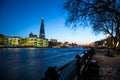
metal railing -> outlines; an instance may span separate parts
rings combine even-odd
[[[80,77],[80,80],[83,80],[85,76],[85,74],[88,68],[87,64],[90,62],[91,62],[92,56],[93,55],[92,51],[88,50],[88,51],[84,53],[81,57],[80,61],[79,70],[77,66],[78,66],[76,60],[74,60],[68,64],[63,67],[57,70],[61,71],[60,72],[60,74],[58,78],[56,79],[50,79],[46,78],[49,80],[75,80],[76,76],[77,77]],[[79,76],[78,75],[78,71],[80,71],[80,72]]]
[[[75,73],[76,72],[75,68],[76,70],[76,62],[74,61],[62,70],[60,76],[58,80],[67,80],[65,79],[70,80],[71,79],[72,80],[72,77],[69,75],[72,73]],[[74,71],[75,72],[73,72],[73,71]],[[75,74],[73,74],[73,75],[74,75]]]

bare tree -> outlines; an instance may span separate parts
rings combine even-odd
[[[120,45],[120,0],[67,0],[64,4],[64,9],[67,13],[68,14],[66,22],[68,24],[73,26],[71,27],[76,27],[78,25],[91,25],[92,28],[95,33],[99,33],[102,32],[106,33],[110,35],[114,42],[114,47],[116,47],[118,41]]]

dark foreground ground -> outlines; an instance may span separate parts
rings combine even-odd
[[[99,72],[100,76],[100,80],[120,80],[120,54],[118,55],[119,54],[114,54],[113,52],[113,56],[115,57],[105,56],[106,52],[106,50],[104,49],[99,49],[95,51],[97,52],[96,53],[93,57],[93,59],[95,59],[99,66],[100,74]]]

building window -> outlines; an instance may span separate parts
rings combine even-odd
[[[17,41],[20,43],[20,40]]]

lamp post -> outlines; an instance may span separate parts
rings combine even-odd
[[[110,51],[109,50],[109,44],[110,44],[109,40],[110,34],[106,34],[107,40],[107,51],[106,55],[109,55]]]

